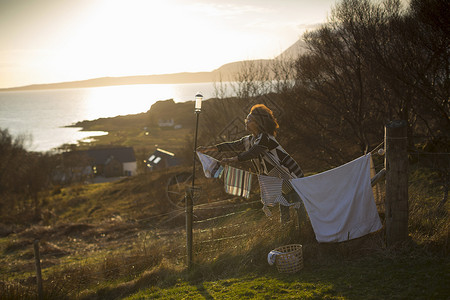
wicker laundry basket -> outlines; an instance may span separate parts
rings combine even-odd
[[[279,272],[282,273],[295,273],[303,268],[303,264],[302,245],[298,244],[292,244],[288,245],[282,246],[273,250],[283,253],[277,255],[275,259],[275,263]]]

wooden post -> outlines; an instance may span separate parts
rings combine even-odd
[[[385,179],[386,175],[386,169],[383,168],[383,169],[379,172],[372,178],[371,179],[371,186],[373,187],[379,182],[383,179]]]
[[[37,285],[38,295],[38,299],[43,299],[43,288],[41,271],[40,258],[39,245],[39,241],[37,238],[34,242],[34,253],[35,257],[36,275]]]
[[[192,247],[193,243],[193,232],[192,228],[193,220],[193,202],[192,195],[193,191],[188,191],[187,190],[185,199],[186,207],[186,242],[187,260],[187,264],[188,270],[191,270],[192,266],[192,257],[193,251]]]
[[[385,215],[386,219],[386,242],[388,247],[394,246],[397,243],[406,241],[408,237],[408,169],[407,146],[407,123],[402,120],[389,122],[385,127],[385,148],[386,152],[385,157],[386,181]]]

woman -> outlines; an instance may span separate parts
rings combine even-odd
[[[250,132],[251,134],[233,142],[226,142],[212,146],[200,147],[197,150],[201,152],[216,151],[222,152],[227,151],[236,151],[240,154],[229,158],[222,159],[221,163],[240,162],[251,160],[258,174],[278,177],[284,179],[282,193],[289,202],[301,201],[296,193],[291,186],[288,180],[294,178],[303,177],[303,173],[300,167],[295,161],[281,146],[275,138],[277,130],[279,126],[271,110],[261,103],[253,106],[245,120],[246,130]],[[289,207],[285,206],[280,206],[280,221],[283,223],[289,221]]]

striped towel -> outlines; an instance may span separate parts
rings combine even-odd
[[[259,185],[260,183],[261,199],[262,203],[263,201],[264,206],[263,210],[267,209],[266,206],[273,206],[279,203],[280,205],[287,206],[292,206],[296,208],[300,208],[301,202],[289,203],[282,194],[283,179],[276,177],[262,175],[258,175]]]
[[[228,166],[225,166],[224,173],[224,184],[225,192],[229,194],[244,197],[249,199],[251,185],[252,175],[251,173],[243,170]]]
[[[293,189],[289,181],[289,180],[293,178],[288,174],[285,172],[283,172],[281,167],[277,166],[276,166],[270,171],[269,171],[267,175],[271,177],[275,177],[283,179],[282,182],[282,187],[281,189],[284,194],[287,194],[294,190]]]
[[[197,154],[200,161],[202,165],[205,176],[205,177],[210,178],[219,178],[221,175],[223,171],[223,167],[220,165],[219,161],[210,156],[204,154],[197,151]]]

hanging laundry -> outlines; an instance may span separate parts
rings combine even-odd
[[[221,166],[219,161],[210,156],[209,156],[197,151],[197,154],[200,161],[202,165],[204,173],[207,178],[219,178],[222,174],[223,170],[223,166],[222,165]]]
[[[252,175],[251,173],[246,171],[229,166],[225,166],[223,175],[224,179],[224,184],[225,192],[232,195],[243,196],[241,197],[249,198],[251,185]]]
[[[290,204],[282,194],[283,179],[276,177],[262,175],[258,175],[259,182],[261,195],[261,200],[264,204],[263,211],[268,215],[266,211],[268,206],[274,206],[278,204],[285,206],[294,206],[294,208],[299,208],[301,204],[300,202],[291,203]]]
[[[318,242],[340,242],[360,237],[369,233],[374,232],[382,228],[381,222],[376,207],[372,191],[370,180],[370,153],[343,165],[322,173],[307,177],[292,179],[291,181],[292,185],[303,201],[308,214]]]

